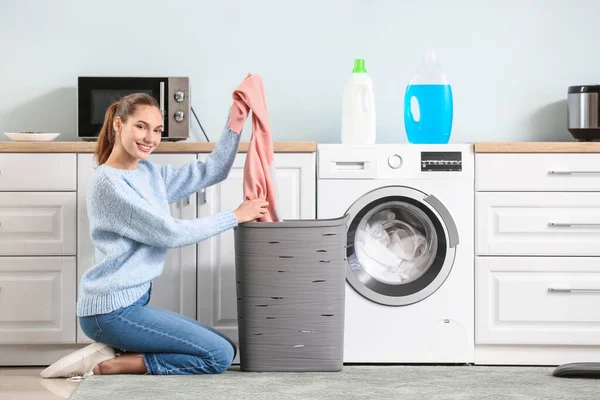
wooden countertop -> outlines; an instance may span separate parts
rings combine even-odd
[[[0,153],[93,153],[96,146],[96,142],[82,142],[0,142]],[[216,144],[215,142],[162,142],[154,152],[158,153],[211,153]],[[311,153],[316,152],[317,145],[316,142],[276,142],[273,144],[275,153]],[[246,153],[249,145],[249,142],[242,142],[239,147],[238,152]]]
[[[482,142],[474,144],[474,152],[477,153],[600,153],[600,142]]]
[[[474,153],[600,153],[600,142],[478,142],[474,144]],[[0,153],[94,153],[96,142],[88,142],[80,141],[78,142],[0,142]],[[155,153],[209,153],[215,148],[216,142],[162,142],[155,151]],[[276,153],[316,153],[317,142],[275,142],[273,146]],[[249,142],[241,142],[238,150],[241,154],[247,152]]]

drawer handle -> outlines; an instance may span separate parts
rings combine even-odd
[[[557,223],[551,222],[547,224],[549,225],[547,226],[554,227],[569,227],[567,228],[576,227],[599,228],[600,228],[600,223]]]
[[[362,161],[363,162],[357,161],[353,162],[337,161],[336,160],[335,165],[338,170],[362,170],[366,169],[366,162]]]
[[[556,288],[548,288],[548,292],[567,293],[600,293],[600,289],[576,289]]]
[[[586,175],[593,174],[600,174],[600,171],[554,171],[552,170],[548,172],[551,175],[567,175],[584,174],[588,174]]]

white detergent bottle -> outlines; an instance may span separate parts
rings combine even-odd
[[[356,59],[354,65],[352,76],[348,81],[344,89],[342,103],[342,129],[341,140],[343,144],[348,144],[363,145],[374,144],[376,140],[376,119],[373,89],[373,84],[371,78],[367,75],[364,60],[360,59]]]

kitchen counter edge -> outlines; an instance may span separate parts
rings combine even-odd
[[[600,142],[475,142],[473,146],[474,153],[600,153]],[[0,153],[94,153],[96,142],[0,142]],[[212,152],[216,144],[215,142],[162,142],[154,152],[159,153],[208,153]],[[273,147],[275,153],[313,153],[317,151],[317,142],[274,142]],[[241,142],[237,152],[243,153],[247,152],[250,142]]]

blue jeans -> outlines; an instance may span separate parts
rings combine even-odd
[[[229,368],[237,352],[235,345],[224,335],[210,327],[177,313],[147,306],[151,294],[151,290],[133,304],[110,313],[79,318],[82,330],[89,338],[126,352],[142,353],[148,374],[160,375],[211,374],[221,373]]]

